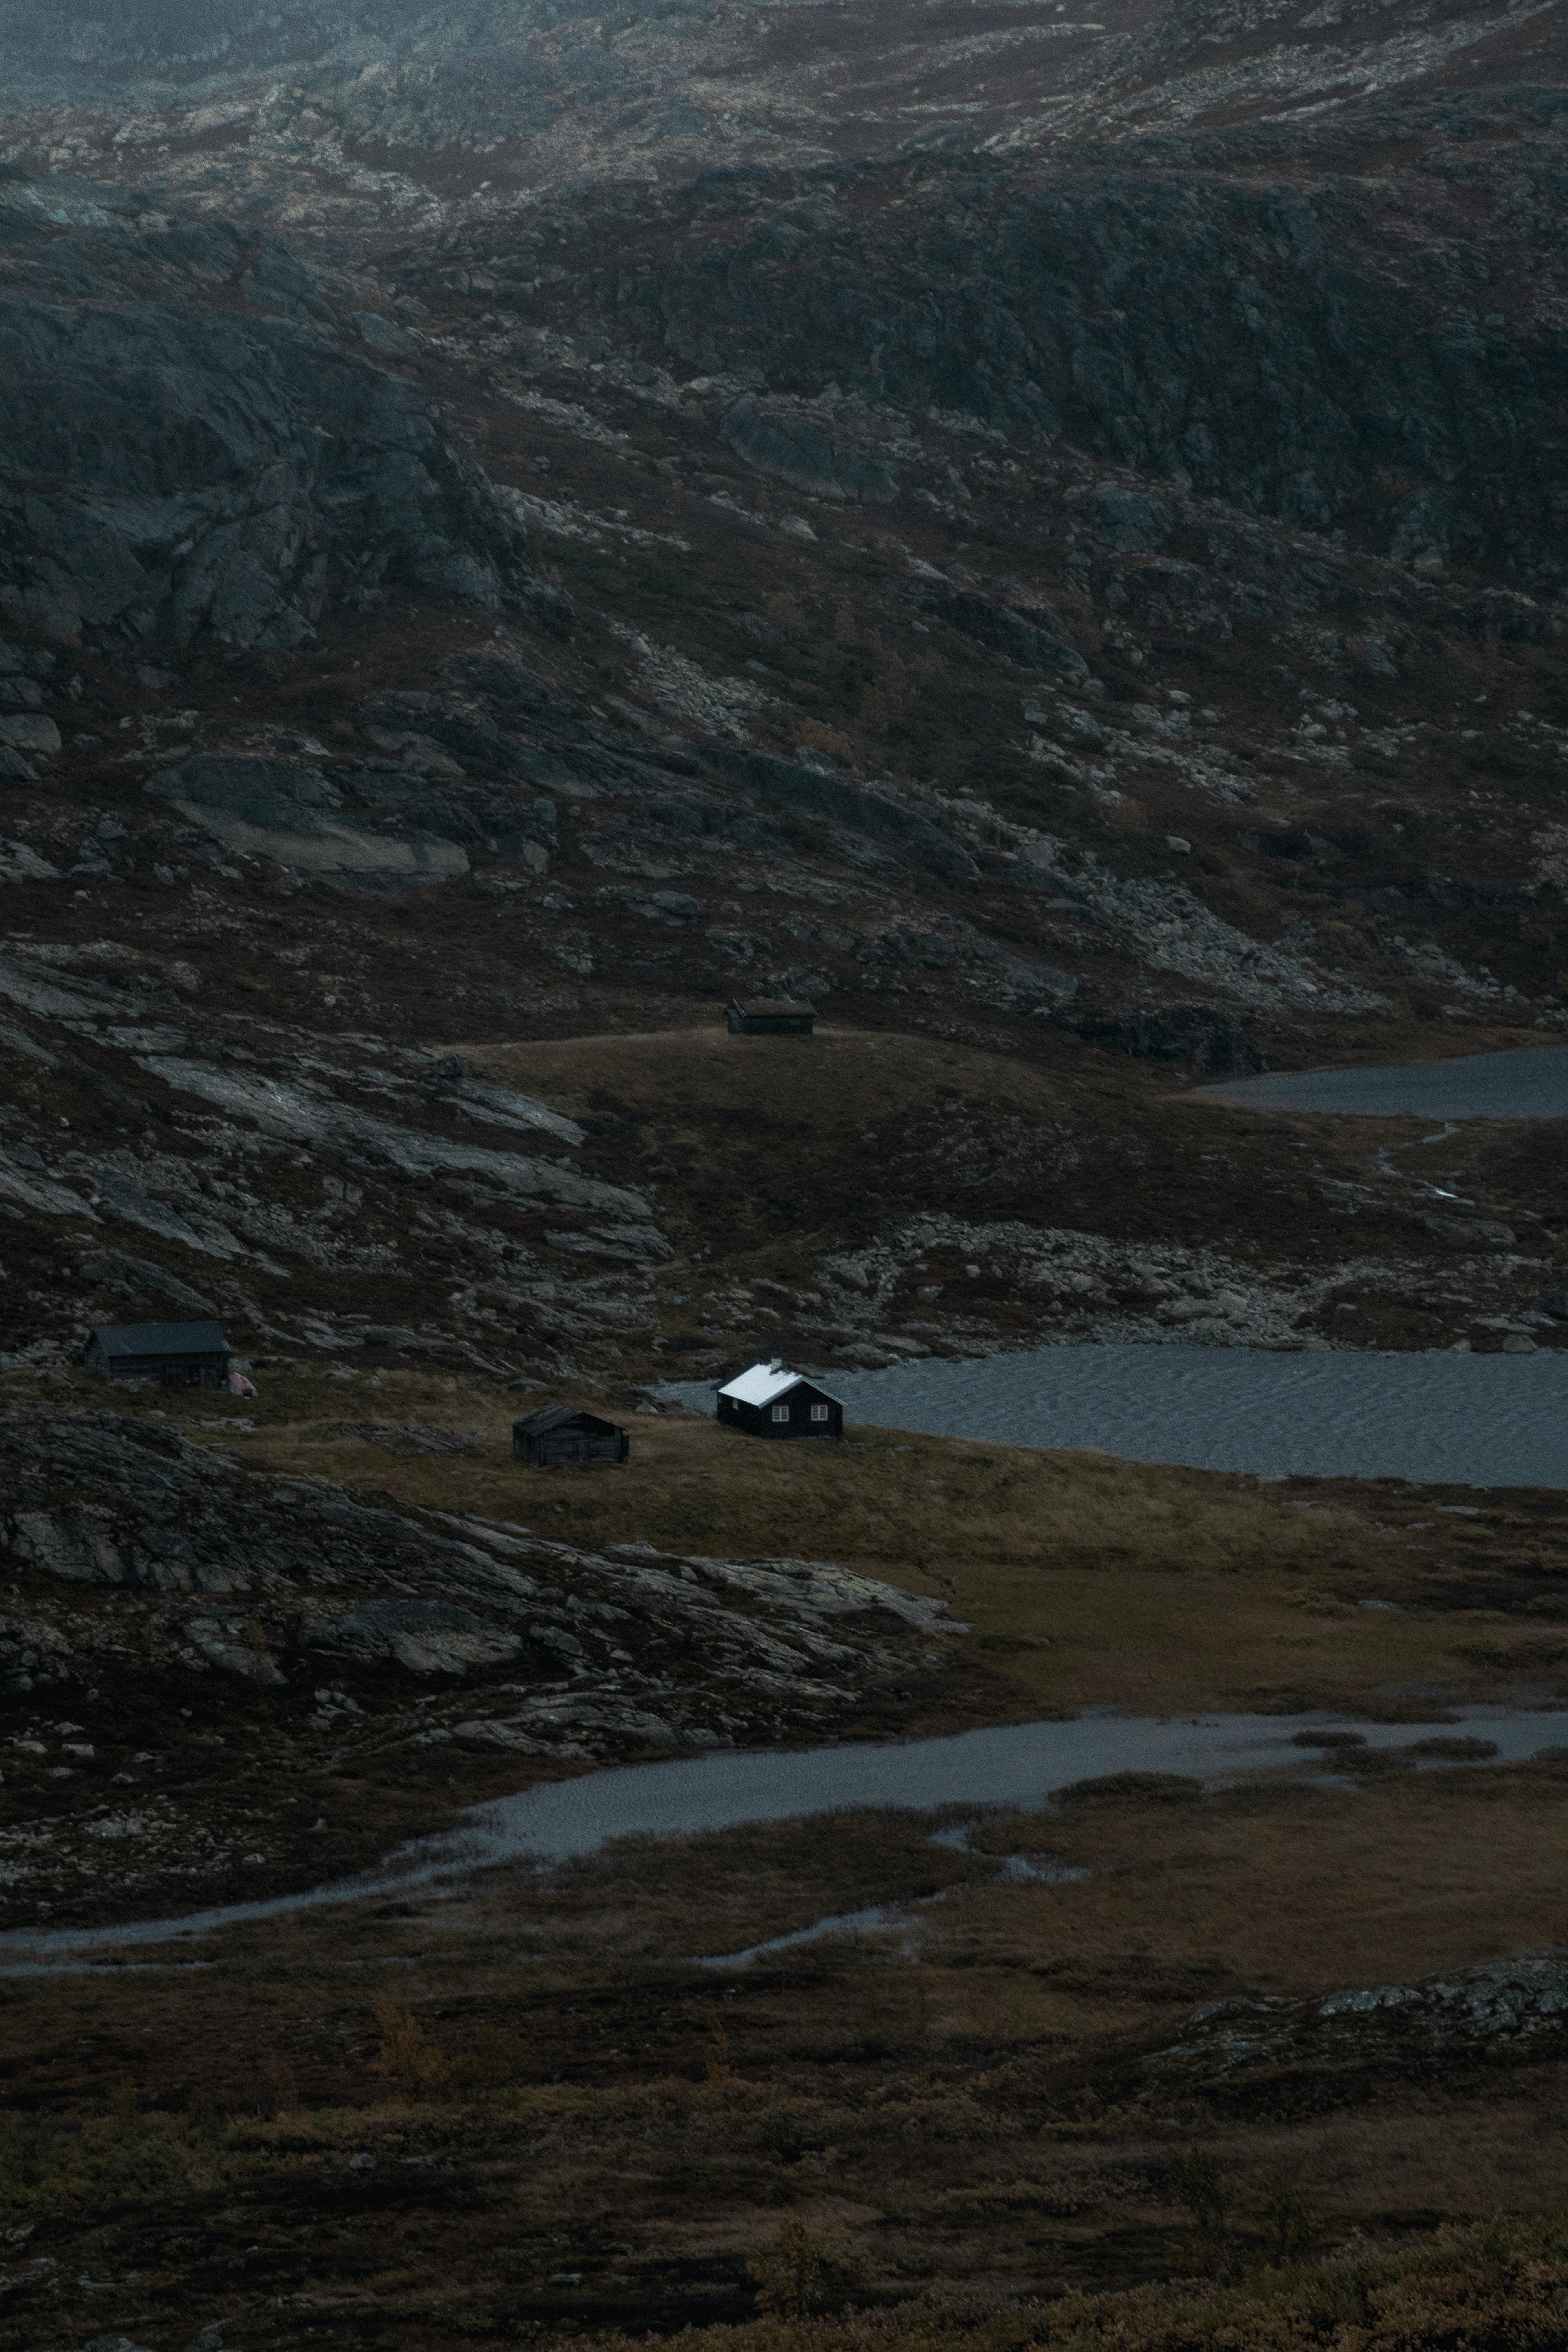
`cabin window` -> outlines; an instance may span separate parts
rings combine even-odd
[[[791,1417],[791,1407],[787,1404],[779,1404],[772,1407],[772,1418],[776,1423],[787,1423]]]
[[[810,1409],[810,1417],[813,1423],[826,1423],[829,1417],[829,1407],[825,1403],[813,1403]]]

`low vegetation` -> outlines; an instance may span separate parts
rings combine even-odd
[[[1568,1767],[1549,1765],[1380,1775],[1363,1786],[1203,1792],[1197,1784],[1126,1775],[1040,1815],[992,1815],[961,1853],[913,1815],[854,1813],[659,1843],[636,1841],[549,1874],[494,1873],[444,1904],[423,1895],[237,1927],[202,1946],[121,1954],[73,1975],[6,1980],[0,2001],[7,2119],[0,2135],[0,2213],[16,2291],[0,2307],[5,2352],[84,2342],[106,2324],[163,2352],[222,2319],[245,2352],[356,2338],[404,2352],[587,2336],[623,2347],[653,2333],[702,2352],[1542,2352],[1563,2339],[1568,2174],[1559,2045],[1476,2047],[1427,2065],[1281,2063],[1241,2101],[1150,2068],[1197,2006],[1238,1994],[1302,1995],[1544,1943],[1561,1929],[1556,1861],[1568,1823]],[[745,1964],[698,1961],[805,1927],[828,1908],[893,1905],[884,1928],[786,1947]],[[996,1878],[1004,1852],[1085,1873],[1053,1884]]]
[[[688,2331],[670,2340],[679,2352],[1017,2352],[1037,2345],[1045,2352],[1310,2352],[1313,2347],[1356,2352],[1555,2352],[1568,2326],[1568,2225],[1495,2222],[1441,2231],[1417,2248],[1360,2248],[1326,2262],[1261,2266],[1239,2284],[1069,2296],[1052,2306],[1026,2305],[982,2315],[954,2315],[933,2304],[805,2321],[778,2316],[747,2326]],[[601,2337],[595,2352],[629,2352],[632,2337]],[[809,2257],[800,2257],[800,2274],[814,2276]]]
[[[1478,1264],[1418,1224],[1435,1182],[1519,1221],[1525,1253],[1550,1252],[1561,1206],[1551,1123],[1469,1121],[1459,1135],[1428,1136],[1429,1121],[1292,1115],[1193,1096],[1174,1074],[1086,1048],[1070,1034],[1050,1029],[1002,1052],[953,1024],[936,1035],[833,1024],[808,1043],[731,1040],[715,1020],[695,1028],[667,1015],[668,1026],[463,1048],[490,1077],[537,1095],[588,1129],[587,1162],[610,1180],[653,1192],[677,1253],[656,1284],[658,1328],[670,1354],[730,1356],[765,1328],[787,1334],[831,1253],[858,1247],[939,1202],[963,1219],[1114,1234],[1136,1245],[1222,1246],[1242,1275],[1294,1284],[1343,1271],[1331,1300],[1304,1307],[1299,1328],[1365,1346],[1428,1348],[1466,1333],[1477,1348],[1501,1345],[1484,1318],[1532,1305],[1541,1271]],[[971,1322],[991,1346],[1038,1340],[1042,1302],[984,1265],[965,1269],[963,1250],[943,1266],[936,1294],[911,1272],[888,1308],[930,1338]],[[1374,1048],[1383,1061],[1433,1057],[1451,1038],[1417,1023]],[[806,1308],[807,1347],[831,1351],[821,1308]],[[1472,1048],[1520,1043],[1517,1033],[1466,1036]]]

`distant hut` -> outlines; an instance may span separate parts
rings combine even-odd
[[[629,1457],[629,1437],[617,1426],[585,1411],[559,1404],[545,1407],[512,1424],[512,1450],[514,1458],[534,1466],[548,1467],[592,1463],[624,1464]]]
[[[732,1001],[726,1011],[726,1025],[730,1034],[751,1035],[813,1035],[816,1014],[813,1004],[780,999]]]
[[[839,1437],[843,1436],[843,1408],[841,1402],[816,1384],[776,1360],[757,1363],[719,1390],[716,1413],[720,1423],[758,1436],[772,1438]]]
[[[166,1386],[218,1389],[228,1384],[231,1351],[216,1322],[206,1321],[94,1327],[81,1356],[85,1366],[111,1381],[155,1379]]]

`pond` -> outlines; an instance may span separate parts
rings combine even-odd
[[[1043,1446],[1099,1449],[1119,1456],[1264,1475],[1393,1476],[1417,1482],[1568,1486],[1568,1350],[1521,1355],[1331,1350],[1293,1352],[1148,1344],[1083,1344],[966,1360],[930,1358],[882,1370],[823,1376],[851,1420],[935,1434]],[[711,1385],[682,1382],[660,1391],[699,1410],[713,1410]]]
[[[1291,1768],[1313,1772],[1332,1768],[1333,1757],[1311,1754],[1311,1733],[1345,1727],[1342,1717],[1215,1715],[1151,1719],[1096,1712],[1064,1720],[992,1728],[908,1743],[851,1743],[792,1750],[706,1752],[658,1763],[590,1772],[473,1808],[458,1832],[404,1847],[375,1872],[297,1895],[94,1929],[14,1930],[0,1936],[0,1977],[74,1966],[91,1953],[174,1941],[324,1905],[423,1890],[437,1894],[461,1889],[475,1869],[508,1863],[549,1865],[585,1855],[618,1838],[695,1834],[855,1808],[892,1807],[918,1813],[951,1808],[1039,1807],[1073,1782],[1128,1770],[1174,1772],[1211,1783]],[[1523,1759],[1568,1742],[1568,1710],[1506,1711],[1475,1708],[1445,1713],[1429,1725],[1358,1725],[1368,1747],[1409,1749],[1429,1738],[1486,1742],[1499,1762]],[[1459,1760],[1410,1754],[1411,1769],[1451,1769]]]
[[[1384,1116],[1411,1115],[1445,1121],[1478,1118],[1544,1119],[1568,1117],[1568,1046],[1543,1046],[1468,1055],[1422,1065],[1281,1073],[1194,1089],[1194,1097],[1264,1109],[1315,1111]]]

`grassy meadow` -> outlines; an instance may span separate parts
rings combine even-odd
[[[495,1517],[571,1543],[647,1541],[661,1549],[740,1558],[790,1556],[835,1559],[908,1591],[940,1597],[972,1632],[966,1652],[997,1685],[989,1703],[1009,1713],[1110,1705],[1152,1714],[1202,1706],[1283,1710],[1337,1705],[1396,1718],[1448,1700],[1558,1686],[1568,1662],[1568,1500],[1548,1491],[1489,1497],[1379,1482],[1256,1479],[1079,1452],[1024,1448],[852,1424],[841,1445],[784,1446],[755,1443],[684,1408],[638,1413],[627,1391],[574,1390],[572,1400],[626,1419],[634,1444],[626,1468],[541,1472],[510,1458],[510,1420],[539,1401],[454,1375],[279,1365],[262,1376],[258,1400],[174,1402],[170,1414],[187,1433],[258,1468],[306,1472],[405,1503]],[[368,1424],[433,1426],[471,1438],[475,1454],[400,1457],[347,1431]]]

